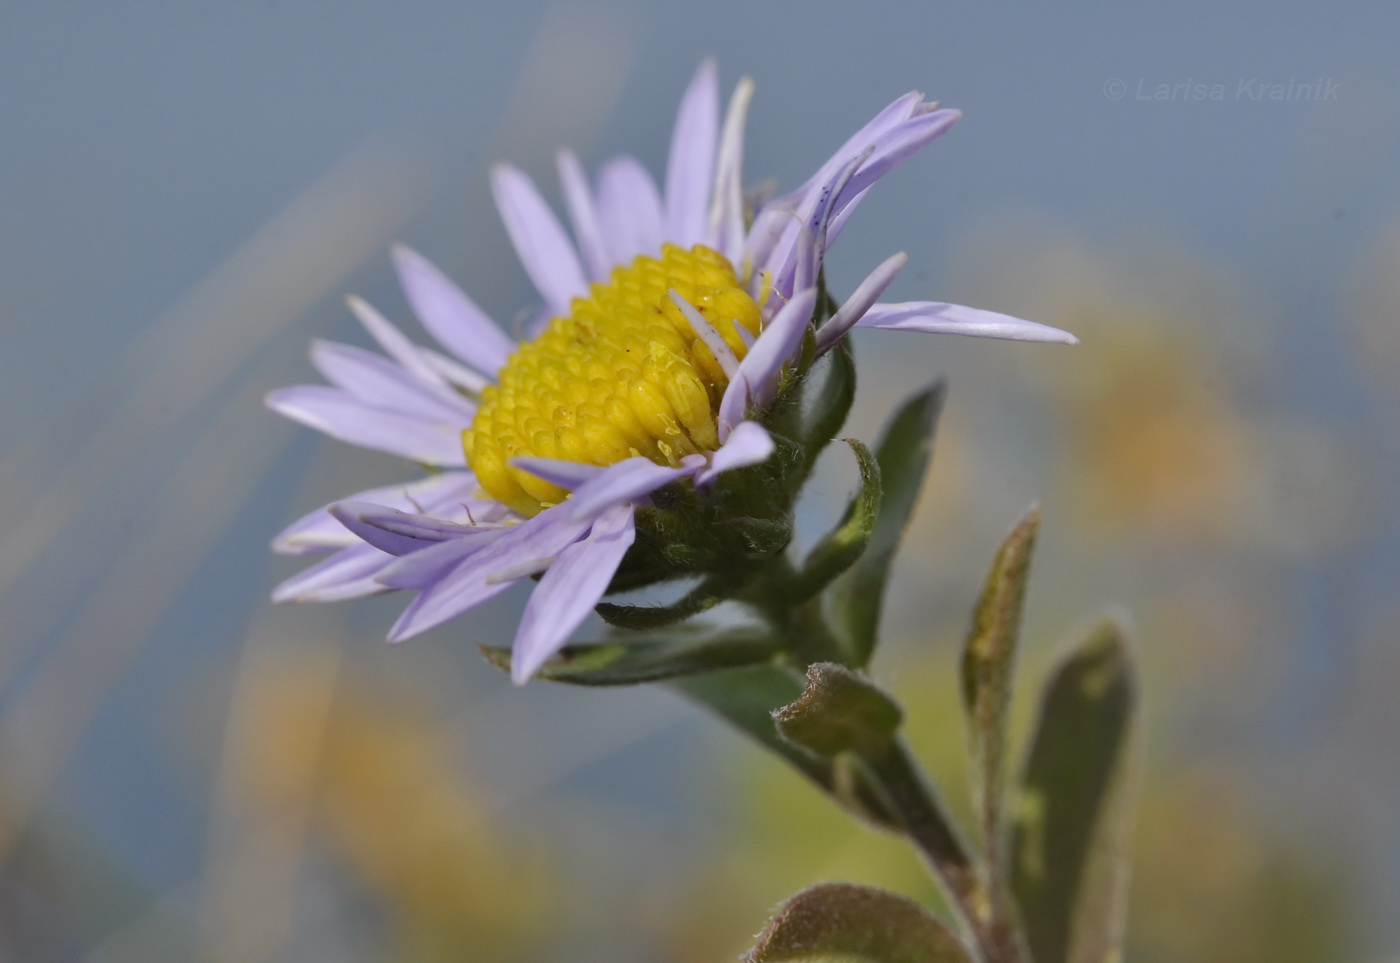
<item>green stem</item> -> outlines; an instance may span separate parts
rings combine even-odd
[[[1004,912],[1005,906],[989,892],[969,854],[968,848],[952,825],[936,795],[923,776],[902,741],[892,738],[883,748],[866,754],[863,759],[886,794],[892,809],[903,821],[906,833],[923,855],[971,932],[980,949],[984,963],[1026,963],[1014,921]]]

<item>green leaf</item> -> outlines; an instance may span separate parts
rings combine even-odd
[[[875,450],[881,474],[883,493],[879,514],[864,555],[832,588],[832,611],[835,621],[846,636],[856,665],[867,665],[876,642],[886,580],[902,533],[913,511],[931,454],[934,429],[946,390],[941,381],[910,399],[890,420]]]
[[[1067,963],[1077,931],[1083,934],[1096,928],[1113,939],[1117,929],[1114,919],[1077,920],[1081,908],[1097,907],[1101,912],[1116,913],[1118,909],[1104,910],[1097,899],[1085,900],[1086,880],[1099,857],[1095,849],[1113,844],[1109,806],[1125,771],[1126,748],[1136,706],[1136,685],[1129,651],[1119,626],[1106,621],[1063,661],[1047,685],[1038,727],[1026,765],[1012,844],[1012,886],[1036,963]]]
[[[964,706],[968,716],[975,804],[981,819],[984,848],[995,888],[1001,884],[1001,799],[1006,738],[1006,715],[1011,693],[1017,642],[1032,553],[1040,523],[1040,509],[1034,505],[1003,541],[992,564],[974,614],[962,655],[962,690]]]
[[[849,504],[839,525],[819,542],[809,554],[798,577],[794,597],[799,602],[816,594],[854,564],[866,550],[880,510],[882,495],[880,468],[874,456],[864,444],[853,439],[845,439],[857,457],[861,478],[861,486]]]
[[[901,831],[904,824],[888,808],[864,771],[844,758],[830,759],[821,757],[783,739],[775,726],[772,712],[797,700],[805,689],[800,676],[774,663],[721,672],[673,679],[667,685],[713,711],[762,746],[780,756],[852,814],[883,828]]]
[[[815,663],[807,667],[807,686],[797,699],[774,712],[773,717],[778,732],[785,739],[825,757],[847,751],[863,752],[889,743],[902,722],[902,711],[892,699],[863,676],[835,663]]]
[[[638,606],[609,603],[600,603],[594,608],[606,623],[619,628],[631,630],[646,630],[666,627],[701,613],[730,597],[733,580],[728,578],[712,577],[705,580],[676,602],[660,606]]]
[[[843,338],[826,353],[829,361],[821,388],[803,422],[802,435],[808,472],[820,453],[835,437],[845,422],[854,399],[856,387],[856,371],[853,353],[849,339]]]
[[[569,646],[539,670],[536,677],[549,681],[592,687],[628,685],[660,681],[769,662],[779,650],[780,641],[761,629],[742,628],[709,634],[685,632],[659,637],[653,635],[634,641]],[[482,655],[494,665],[509,670],[511,649],[481,646]]]
[[[947,927],[918,904],[905,897],[870,887],[837,883],[814,886],[785,901],[759,938],[759,942],[745,957],[746,963],[815,963],[838,960],[854,963],[973,963],[969,952]]]

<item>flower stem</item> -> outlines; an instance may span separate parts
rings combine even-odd
[[[902,819],[907,835],[923,855],[978,944],[984,963],[1026,963],[1017,930],[1002,901],[993,898],[971,858],[966,845],[952,825],[935,793],[920,772],[903,741],[892,738],[880,751],[866,754],[863,759],[886,794],[892,809]]]

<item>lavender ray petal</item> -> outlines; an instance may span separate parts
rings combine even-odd
[[[680,478],[693,474],[704,465],[705,459],[700,455],[691,455],[683,459],[680,467],[675,468],[659,465],[641,456],[625,459],[610,466],[601,474],[577,488],[570,499],[561,506],[573,519],[591,519],[616,504],[634,501]]]
[[[394,558],[367,544],[358,541],[353,545],[345,548],[279,584],[272,593],[273,602],[331,602],[377,594],[389,591],[386,586],[376,581],[375,577]]]
[[[874,151],[868,148],[839,169],[817,195],[817,201],[811,213],[804,221],[799,232],[794,254],[795,262],[794,277],[792,288],[798,290],[815,287],[825,252],[829,219],[841,196],[858,170]]]
[[[506,590],[515,580],[493,581],[491,576],[499,572],[520,568],[530,561],[556,556],[588,530],[592,520],[575,520],[558,511],[547,511],[517,526],[479,551],[464,552],[459,538],[402,558],[386,567],[379,577],[387,585],[422,588],[422,592],[405,610],[390,631],[390,641],[400,641],[439,625]]]
[[[491,380],[444,355],[430,349],[424,349],[424,357],[429,365],[450,384],[475,396],[479,397],[483,390],[493,382]]]
[[[718,130],[719,95],[716,64],[707,58],[701,65],[683,97],[674,128],[668,159],[666,179],[666,239],[687,249],[697,243],[714,243],[707,235],[707,217],[710,205]]]
[[[588,464],[541,457],[520,457],[511,459],[510,464],[561,488],[572,491],[606,471],[605,467]]]
[[[772,437],[761,425],[752,421],[744,421],[734,427],[726,440],[711,457],[708,465],[695,476],[696,485],[709,485],[722,473],[739,468],[761,463],[770,457],[775,447]]]
[[[743,77],[732,94],[725,116],[718,149],[709,230],[717,249],[738,266],[742,262],[744,251],[744,205],[742,175],[743,143],[747,114],[754,91],[754,83],[750,77]]]
[[[386,486],[356,493],[338,501],[366,502],[389,509],[435,511],[443,505],[460,502],[470,506],[481,502],[473,496],[479,484],[470,472],[450,471],[435,474],[415,482]],[[329,511],[331,503],[305,515],[285,528],[272,542],[273,550],[281,554],[308,554],[352,545],[359,541]]]
[[[462,467],[466,464],[460,440],[461,424],[437,423],[418,417],[377,407],[359,400],[336,388],[317,385],[303,385],[274,390],[264,400],[270,409],[347,443],[382,451],[422,463],[451,467]]]
[[[811,318],[816,296],[816,289],[807,289],[794,295],[765,328],[740,364],[739,369],[722,398],[719,415],[721,441],[727,440],[728,431],[740,421],[744,411],[750,406],[763,408],[776,394],[778,376],[783,365],[794,358]],[[742,400],[731,400],[731,392],[746,394]]]
[[[385,358],[360,348],[317,339],[311,345],[311,362],[327,380],[367,404],[437,422],[470,424],[477,407],[460,394],[442,385],[440,381],[427,382]]]
[[[654,256],[660,252],[663,235],[663,211],[661,197],[655,184],[645,169],[633,157],[621,156],[605,164],[598,174],[597,204],[600,223],[612,265],[625,264],[642,254]]]
[[[634,508],[623,503],[610,508],[595,520],[587,537],[563,549],[541,579],[527,603],[513,645],[511,673],[513,681],[521,686],[550,658],[560,650],[606,592],[613,576],[635,538]]]
[[[592,191],[578,159],[572,152],[564,151],[559,154],[557,163],[565,203],[587,274],[593,281],[605,281],[609,275],[610,265],[609,256],[604,240]]]
[[[372,306],[359,297],[353,295],[347,298],[348,307],[384,351],[407,370],[426,383],[447,387],[444,377],[425,357],[425,350],[414,344],[391,322]]]
[[[765,204],[755,217],[749,232],[746,246],[757,273],[770,266],[774,249],[799,208],[810,193],[829,181],[838,169],[852,156],[862,151],[884,132],[915,115],[922,100],[922,93],[910,92],[893,101],[837,149],[804,184],[792,191]]]
[[[856,324],[861,327],[934,333],[943,333],[1019,341],[1070,344],[1079,344],[1079,339],[1070,333],[1045,325],[994,312],[959,305],[936,302],[905,302],[874,305]]]
[[[450,279],[439,269],[416,252],[403,245],[395,245],[393,259],[404,292],[421,323],[439,342],[474,369],[492,376],[503,367],[516,346],[513,340]]]
[[[907,264],[908,258],[904,252],[900,252],[883,262],[872,271],[838,309],[818,330],[816,335],[818,356],[825,352],[845,335],[866,313],[876,302],[901,269]]]
[[[586,295],[588,286],[576,253],[565,232],[529,177],[510,165],[498,165],[491,171],[491,183],[497,207],[522,264],[542,297],[557,315],[568,315],[573,298]]]
[[[452,539],[464,539],[482,548],[508,530],[502,527],[476,527],[388,509],[367,502],[341,502],[331,506],[329,513],[362,540],[393,556],[404,556]]]
[[[732,377],[737,369],[738,359],[721,334],[696,308],[687,301],[675,289],[669,289],[668,296],[688,323],[692,331],[704,342],[726,377]],[[735,324],[735,330],[742,329],[742,325]]]

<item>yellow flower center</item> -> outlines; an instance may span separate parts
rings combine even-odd
[[[702,245],[688,251],[664,244],[660,259],[643,256],[614,271],[608,283],[593,283],[587,298],[574,299],[570,316],[555,318],[538,338],[519,347],[499,373],[499,384],[484,389],[476,416],[462,437],[467,461],[486,493],[522,515],[531,516],[566,497],[565,491],[509,464],[514,457],[539,456],[604,466],[638,455],[673,467],[686,455],[718,448],[716,413],[729,379],[717,358],[668,295],[674,289],[717,330],[734,356],[741,359],[748,349],[736,325],[757,336],[761,313],[724,256]]]

